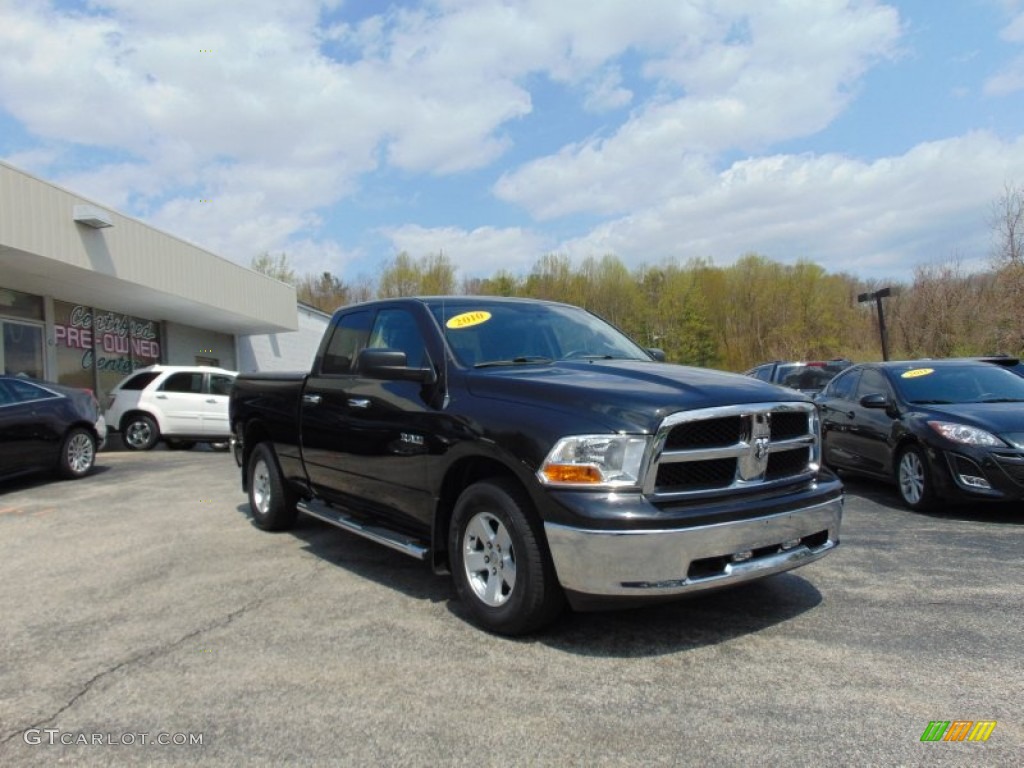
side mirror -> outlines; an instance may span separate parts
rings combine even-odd
[[[408,368],[406,353],[400,350],[385,348],[369,348],[361,351],[357,357],[356,366],[357,372],[368,377],[389,380],[418,381],[426,385],[435,383],[436,377],[432,368]]]
[[[879,393],[873,393],[864,396],[859,401],[861,406],[866,408],[885,409],[890,406],[890,402],[886,395]]]
[[[664,350],[657,348],[647,348],[646,350],[656,361],[661,362],[665,362],[666,356]]]

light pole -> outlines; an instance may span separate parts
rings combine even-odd
[[[891,296],[892,292],[890,287],[886,287],[873,292],[862,293],[858,295],[858,303],[864,303],[874,300],[876,303],[883,358],[884,362],[889,360],[888,354],[887,333],[885,322],[882,302],[882,298]]]

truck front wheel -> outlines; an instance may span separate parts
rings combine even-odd
[[[536,630],[553,621],[562,610],[564,599],[549,558],[542,546],[542,533],[534,522],[531,505],[524,492],[512,482],[496,479],[473,484],[460,495],[452,515],[449,548],[456,591],[476,622],[485,629],[504,635],[520,635]]]
[[[268,443],[260,443],[253,450],[250,456],[248,466],[248,493],[253,521],[259,528],[269,531],[287,530],[294,524],[297,515],[295,494],[286,484],[282,477],[276,457],[272,448]]]

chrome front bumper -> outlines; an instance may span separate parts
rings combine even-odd
[[[603,531],[574,528],[552,523],[545,523],[545,530],[559,581],[566,590],[586,595],[617,597],[671,596],[735,584],[786,571],[817,560],[838,546],[842,499],[835,500],[784,513],[749,520],[669,530]]]

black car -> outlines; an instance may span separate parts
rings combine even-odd
[[[841,358],[825,361],[776,361],[762,364],[743,373],[748,376],[771,383],[779,384],[802,392],[809,395],[813,395],[821,391],[834,376],[852,365],[851,361]]]
[[[999,366],[973,360],[920,360],[856,365],[835,377],[815,400],[821,412],[824,462],[833,467],[896,481],[902,501],[913,510],[927,508],[947,500],[1003,500],[1024,499],[1024,379]]]
[[[106,439],[106,427],[96,397],[89,391],[21,377],[0,376],[0,478],[41,470],[51,470],[66,478],[77,478],[85,475],[94,467],[96,452]]]
[[[1019,358],[1000,355],[998,356],[992,356],[977,358],[981,361],[1001,366],[1011,371],[1019,376],[1024,377],[1024,363]]]

